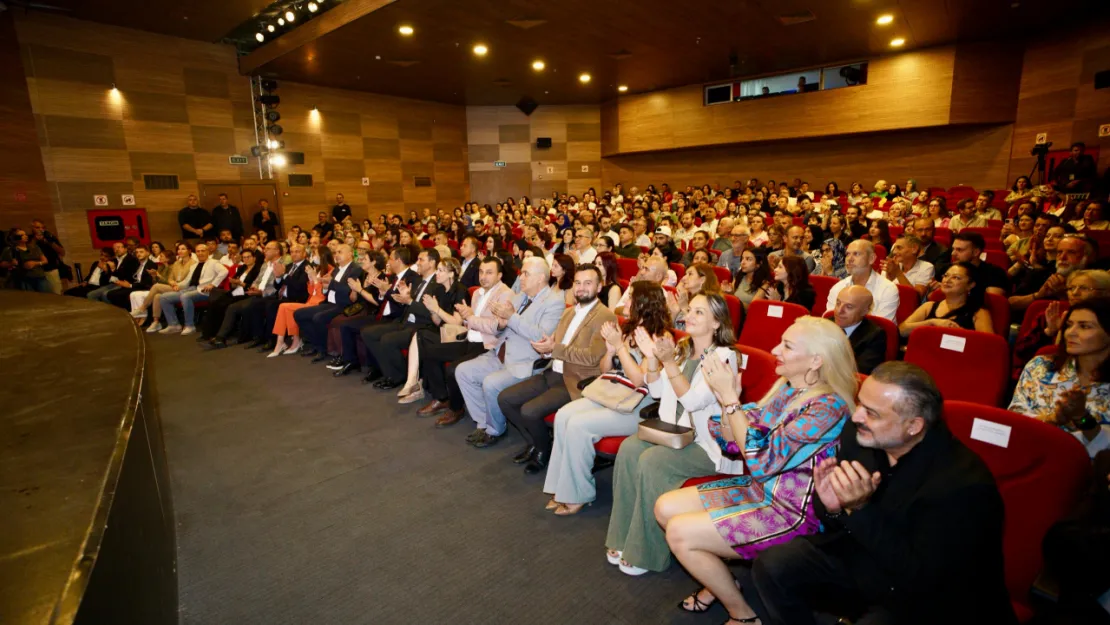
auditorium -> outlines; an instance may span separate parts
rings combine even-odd
[[[411,624],[1110,625],[1110,4],[1103,0],[769,0],[495,2],[491,0],[0,0],[0,398],[0,623],[7,625]]]

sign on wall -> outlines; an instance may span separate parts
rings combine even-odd
[[[248,157],[240,155],[233,155],[229,157],[229,163],[232,165],[247,165],[249,161]]]
[[[506,165],[507,165],[505,161],[495,161],[494,164],[495,167],[506,167]]]
[[[122,194],[121,196],[122,206],[135,206],[135,196],[131,194]]]
[[[94,195],[94,206],[98,206],[105,207],[109,204],[107,195]]]

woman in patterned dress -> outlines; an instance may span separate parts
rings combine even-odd
[[[853,352],[846,336],[831,320],[802,316],[783,334],[782,341],[772,352],[776,357],[779,380],[761,401],[740,406],[736,379],[717,362],[706,361],[705,374],[724,414],[710,420],[710,432],[725,454],[743,461],[747,473],[670,492],[657,499],[655,511],[673,553],[694,578],[706,585],[679,604],[685,611],[704,612],[719,598],[729,614],[729,623],[754,623],[759,620],[744,600],[724,560],[728,558],[754,559],[762,550],[800,535],[814,534],[821,528],[813,507],[813,470],[819,461],[836,455],[839,434],[855,407],[854,399],[858,386]]]

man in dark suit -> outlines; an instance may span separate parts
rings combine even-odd
[[[413,335],[420,329],[434,326],[432,314],[422,301],[426,295],[436,299],[441,308],[448,306],[446,288],[435,280],[436,272],[440,259],[438,251],[432,248],[421,250],[416,263],[416,272],[419,277],[415,286],[403,281],[399,284],[394,300],[407,305],[403,315],[390,321],[367,326],[360,332],[367,349],[370,368],[380,370],[383,377],[373,385],[382,391],[396,389],[404,383],[407,366],[401,351],[409,346]]]
[[[1011,625],[1017,623],[1005,584],[1002,546],[1003,502],[993,477],[981,459],[952,435],[941,419],[942,398],[930,376],[917,365],[896,361],[881,364],[861,386],[856,411],[840,436],[837,457],[824,459],[814,469],[815,507],[824,531],[771,547],[757,557],[747,580],[740,579],[745,598],[764,624],[815,625],[814,608],[824,608],[817,597],[839,599],[837,610],[858,623],[914,625],[927,623]]]
[[[130,274],[121,277],[117,271],[116,289],[109,291],[106,297],[109,303],[130,312],[130,294],[134,291],[149,291],[154,281],[150,270],[156,270],[155,264],[150,258],[150,252],[148,247],[144,245],[138,245],[130,257],[134,262],[128,263]]]
[[[230,232],[233,240],[237,242],[240,241],[243,235],[243,224],[241,216],[237,207],[229,204],[227,194],[221,192],[218,196],[219,203],[218,206],[214,207],[211,213],[211,222],[213,226],[213,231],[219,233],[225,230]]]
[[[472,236],[466,236],[459,248],[461,268],[460,281],[468,289],[479,286],[479,268],[481,261],[476,257],[480,246],[478,239]]]
[[[85,297],[94,301],[109,302],[107,298],[109,293],[122,287],[117,284],[121,281],[128,282],[134,279],[134,275],[138,265],[138,261],[128,248],[128,244],[118,241],[113,244],[115,269],[108,280],[109,284],[90,291]]]
[[[278,268],[274,283],[276,291],[270,295],[251,300],[248,309],[244,312],[242,324],[246,337],[254,339],[246,348],[258,347],[260,352],[271,351],[277,346],[276,340],[272,333],[279,306],[283,303],[305,303],[309,297],[306,252],[302,244],[293,244],[290,248],[291,264]]]
[[[294,319],[298,325],[303,340],[308,350],[302,354],[313,357],[313,364],[327,360],[327,326],[330,321],[341,314],[344,308],[353,302],[353,293],[348,283],[349,278],[361,280],[363,273],[361,267],[353,262],[353,250],[349,245],[343,244],[338,247],[334,255],[336,267],[331,277],[324,287],[325,300],[320,304],[303,308],[294,312]]]
[[[869,376],[873,369],[886,359],[887,335],[884,329],[867,317],[873,305],[873,296],[867,288],[859,285],[851,285],[838,292],[833,318],[837,325],[847,333],[854,353],[858,372]]]

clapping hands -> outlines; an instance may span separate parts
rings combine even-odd
[[[555,342],[554,337],[550,335],[545,335],[540,341],[531,341],[530,343],[535,351],[540,354],[544,355],[552,353],[554,348]]]
[[[702,374],[718,401],[719,406],[724,406],[739,403],[739,393],[741,374],[734,376],[731,369],[716,353],[710,353],[702,361]]]
[[[603,324],[600,330],[602,336],[606,343],[608,353],[613,354],[620,348],[623,338],[620,330],[616,323],[611,321]]]
[[[838,464],[836,458],[827,458],[815,467],[814,476],[815,490],[827,510],[835,514],[845,510],[853,510],[863,506],[875,492],[881,482],[881,474],[877,472],[869,473],[865,467],[857,461],[843,461]]]

